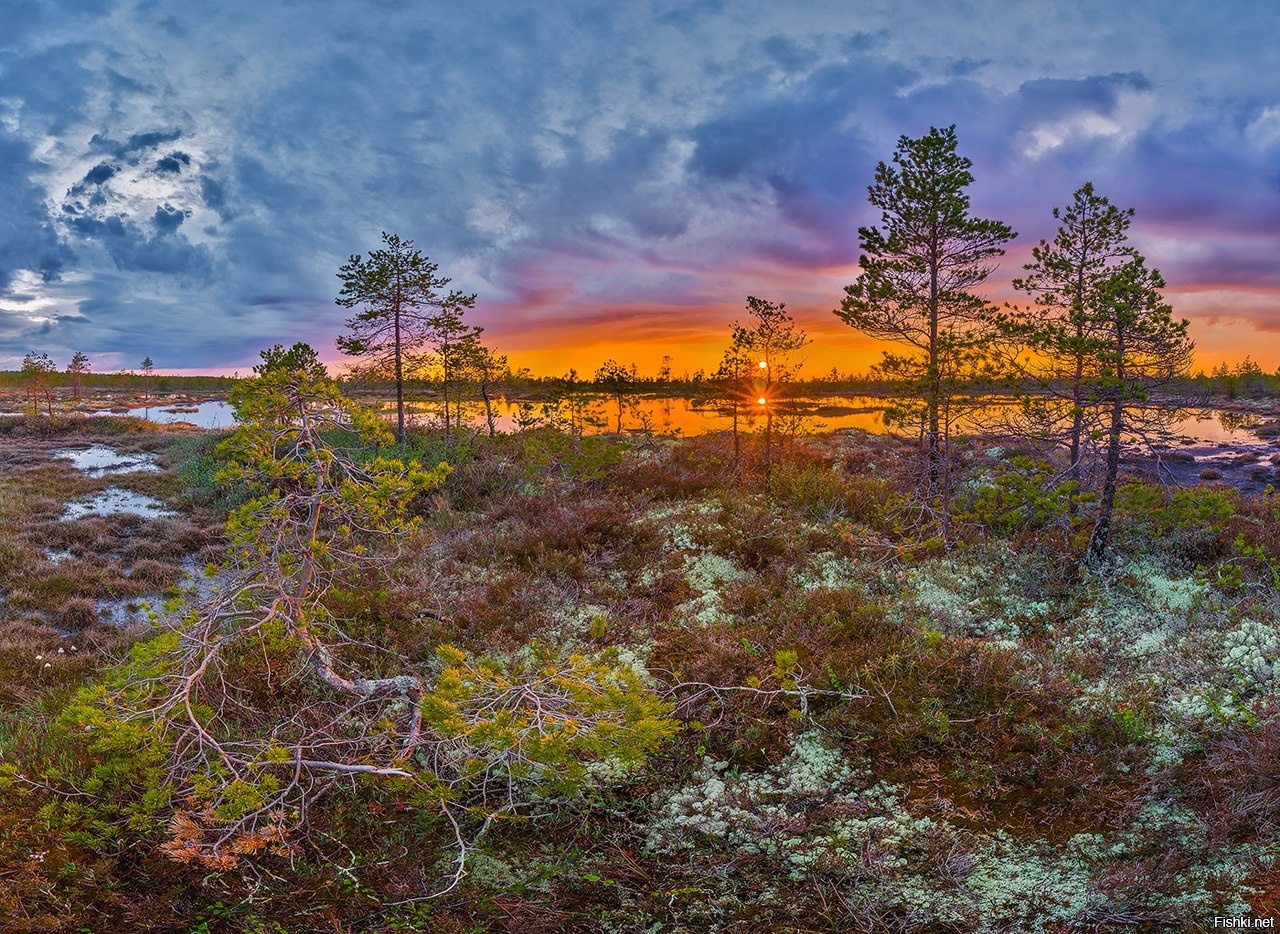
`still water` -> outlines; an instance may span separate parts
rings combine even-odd
[[[730,428],[733,413],[728,406],[684,398],[666,398],[639,396],[625,401],[621,418],[622,432],[696,435]],[[851,429],[884,433],[886,400],[869,396],[839,396],[793,401],[775,417],[796,420],[794,427],[804,433]],[[1257,442],[1253,428],[1279,414],[1252,416],[1198,408],[1185,410],[1169,427],[1170,435],[1199,443],[1226,445]],[[160,423],[186,422],[204,428],[225,428],[234,424],[233,410],[225,401],[215,400],[180,406],[163,405],[128,410],[127,414]],[[544,403],[497,399],[494,404],[496,428],[504,433],[518,430],[524,417],[544,418],[546,411]],[[615,432],[619,423],[617,406],[611,399],[587,397],[581,413],[587,433]],[[439,422],[441,407],[433,402],[408,402],[406,415],[411,424],[428,425]],[[991,403],[957,420],[956,431],[960,434],[982,422],[998,419],[1003,406]],[[764,423],[764,414],[761,406],[743,404],[738,413],[740,427],[749,431]],[[478,403],[464,405],[464,418],[473,428],[484,429],[484,410]],[[383,411],[394,418],[394,407],[383,402]],[[775,425],[789,431],[792,424]]]
[[[164,404],[153,407],[135,408],[119,413],[96,412],[92,414],[121,414],[144,419],[163,424],[183,422],[192,424],[202,428],[223,428],[231,426],[234,422],[233,410],[229,404],[221,400],[214,400],[179,406],[168,406]]]
[[[731,407],[683,398],[638,397],[625,402],[620,420],[622,432],[694,435],[728,429],[732,423]],[[868,396],[842,396],[791,401],[775,413],[775,426],[790,431],[789,419],[802,434],[855,428],[877,434],[885,432],[886,399]],[[1202,408],[1183,410],[1166,429],[1170,436],[1208,444],[1232,444],[1257,442],[1253,429],[1268,419],[1262,416],[1248,416]],[[543,404],[497,400],[494,405],[496,428],[504,433],[517,430],[523,417],[544,415]],[[596,398],[585,406],[585,430],[589,433],[614,432],[619,426],[618,407],[612,400]],[[1011,406],[994,403],[981,406],[956,419],[955,432],[962,434],[984,424],[990,429]],[[427,425],[440,420],[440,405],[425,402],[407,404],[407,417],[411,423]],[[762,406],[742,404],[738,409],[739,427],[749,431],[763,424],[764,416]],[[473,428],[484,428],[484,410],[477,406],[464,406],[464,418]],[[394,417],[394,407],[385,408]]]

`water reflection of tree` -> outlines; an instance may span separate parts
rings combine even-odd
[[[1255,428],[1263,422],[1259,417],[1250,413],[1219,411],[1217,415],[1218,420],[1223,429],[1229,432],[1233,432]]]
[[[1050,484],[1073,480],[1081,491],[1095,489],[1103,475],[1105,453],[1101,442],[1105,441],[1111,411],[1099,400],[1077,406],[1070,398],[1037,395],[972,407],[964,424],[958,427],[959,433],[1018,440],[1050,458],[1069,449],[1069,440],[1078,425],[1080,430],[1078,467],[1073,471],[1070,459],[1063,463],[1060,470],[1047,479]],[[1125,454],[1152,457],[1157,479],[1166,482],[1174,481],[1174,475],[1165,462],[1169,452],[1183,437],[1179,432],[1194,409],[1194,401],[1169,399],[1157,403],[1133,404],[1126,407],[1126,422],[1120,437]],[[1205,422],[1215,416],[1207,414],[1196,419]]]

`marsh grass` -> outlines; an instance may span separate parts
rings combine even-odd
[[[36,697],[65,675],[72,684],[101,661],[99,652],[119,652],[138,636],[137,632],[120,632],[100,620],[99,602],[152,597],[157,603],[183,581],[183,561],[213,540],[207,514],[148,520],[132,514],[88,515],[67,522],[61,518],[65,504],[114,486],[172,502],[177,500],[181,482],[170,472],[118,472],[95,477],[81,472],[56,452],[105,443],[123,453],[153,453],[166,458],[174,445],[180,452],[192,436],[184,430],[166,430],[142,420],[108,418],[0,419],[0,443],[6,455],[0,461],[0,524],[10,533],[0,537],[0,590],[5,627],[0,635],[0,687],[13,699]],[[70,655],[56,653],[72,637],[79,641],[72,665]],[[34,655],[43,655],[53,668],[31,665]]]
[[[124,832],[100,850],[64,838],[47,848],[30,827],[42,796],[0,797],[0,862],[11,871],[0,917],[47,921],[61,908],[73,924],[143,925],[160,904],[178,927],[411,930],[850,930],[953,931],[1105,929],[1119,917],[1144,917],[1160,925],[1208,908],[1229,910],[1258,883],[1263,910],[1276,873],[1265,857],[1280,830],[1276,692],[1266,657],[1228,674],[1217,660],[1277,619],[1280,522],[1275,499],[1131,485],[1117,506],[1117,559],[1084,575],[1070,553],[1070,518],[1029,521],[1054,493],[1019,481],[1002,490],[998,513],[978,494],[1000,474],[980,448],[964,453],[959,481],[973,491],[947,544],[911,500],[911,456],[886,439],[848,432],[787,445],[764,487],[750,444],[736,464],[728,437],[592,443],[544,433],[487,440],[413,436],[402,454],[456,461],[448,481],[414,507],[423,525],[395,542],[392,567],[329,595],[327,608],[355,639],[342,663],[380,671],[406,664],[428,667],[442,641],[477,654],[521,653],[530,643],[618,653],[674,702],[682,728],[660,757],[608,790],[496,826],[459,890],[433,902],[383,909],[430,887],[444,829],[397,791],[352,783],[314,807],[308,845],[239,873],[206,874],[165,864],[149,847],[161,828]],[[61,503],[101,487],[45,455],[68,438],[36,425],[0,431],[18,454],[0,469],[0,520],[20,533],[0,540],[5,629],[0,635],[0,747],[7,761],[74,774],[83,750],[46,729],[72,690],[138,637],[88,618],[99,600],[160,596],[176,585],[180,558],[204,560],[232,498],[214,484],[216,436],[142,431],[121,443],[160,453],[169,473],[108,478],[193,511],[175,518],[92,517],[58,523]],[[727,809],[769,842],[748,853],[693,825],[663,825],[664,804],[696,787],[709,804]],[[819,735],[840,781],[804,794],[776,775],[796,762],[797,736]],[[258,669],[245,660],[243,696],[316,700],[298,673]],[[1007,903],[1022,879],[1040,895]],[[54,564],[43,549],[71,552]]]

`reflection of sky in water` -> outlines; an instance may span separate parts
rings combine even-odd
[[[1173,432],[1204,441],[1224,443],[1229,442],[1254,442],[1258,440],[1252,429],[1266,420],[1256,416],[1206,410],[1193,410],[1175,425]]]
[[[638,398],[627,400],[622,421],[624,432],[648,428],[656,432],[695,435],[731,427],[730,409],[713,402],[696,403],[686,398]],[[867,395],[799,400],[804,422],[801,431],[816,432],[853,428],[875,433],[883,433],[885,400]],[[1208,443],[1253,442],[1258,440],[1249,428],[1263,420],[1256,416],[1221,412],[1210,409],[1195,409],[1173,423],[1170,433]],[[231,407],[224,401],[208,401],[176,410],[172,406],[132,409],[127,414],[160,423],[186,422],[204,428],[224,428],[235,424]],[[612,431],[616,424],[616,406],[613,401],[596,397],[588,406],[588,432]],[[518,429],[519,402],[497,399],[494,403],[496,429],[507,433]],[[406,404],[406,415],[411,424],[428,425],[438,420],[439,404],[432,402],[410,402]],[[763,420],[762,408],[752,400],[739,407],[739,425],[749,430]],[[478,403],[468,403],[464,410],[469,423],[476,429],[485,428],[483,407]],[[534,415],[542,415],[543,403],[533,402]],[[988,407],[983,412],[989,415],[996,407]],[[382,405],[393,413],[387,402]]]
[[[732,413],[729,407],[718,402],[695,402],[686,398],[638,398],[624,401],[622,427],[624,432],[649,429],[655,432],[694,435],[728,429],[732,423]],[[856,427],[876,434],[883,432],[883,400],[865,397],[835,398],[802,400],[800,407],[805,420],[802,431],[817,432]],[[615,401],[595,397],[587,407],[587,433],[612,432],[617,424],[617,407]],[[494,404],[496,429],[505,433],[518,429],[519,402],[496,400]],[[412,423],[427,425],[438,419],[440,405],[429,402],[406,403],[406,417]],[[739,427],[749,430],[764,422],[763,408],[753,401],[740,403],[738,413]],[[483,406],[475,404],[464,411],[472,427],[485,427]],[[533,401],[533,415],[544,415],[544,403]],[[383,408],[394,417],[394,407],[387,408]]]
[[[732,421],[731,409],[707,402],[697,406],[689,399],[636,398],[625,405],[622,421],[624,431],[649,427],[658,432],[692,435],[730,428]],[[877,397],[851,396],[798,400],[798,412],[804,417],[801,431],[814,432],[853,428],[883,434],[885,400]],[[1250,428],[1264,420],[1256,416],[1227,413],[1209,409],[1190,410],[1171,425],[1171,434],[1209,443],[1251,443],[1259,441]],[[612,431],[616,424],[617,405],[611,400],[594,400],[588,409],[597,427],[588,424],[587,431]],[[500,400],[494,404],[496,425],[499,431],[514,431],[517,426],[518,405]],[[426,425],[437,419],[440,407],[432,402],[406,404],[406,414],[410,421]],[[739,426],[750,430],[764,419],[759,404],[745,403],[739,406]],[[472,427],[482,428],[484,424],[483,408],[477,405],[466,412]],[[999,407],[988,406],[978,410],[976,418],[989,418]],[[534,414],[542,415],[542,403],[533,403]]]
[[[158,597],[152,600],[142,599],[101,598],[95,601],[95,609],[100,623],[123,628],[148,622],[153,607],[158,607],[162,601]]]
[[[94,495],[67,503],[61,517],[63,521],[73,520],[89,514],[107,515],[116,514],[134,514],[147,518],[155,518],[177,515],[174,511],[166,509],[164,503],[152,497],[116,487],[109,487]]]
[[[192,424],[202,428],[218,428],[231,426],[234,420],[231,407],[224,401],[208,401],[186,406],[177,407],[169,405],[163,405],[155,407],[130,409],[126,414],[135,417],[143,418],[159,424],[165,424],[183,422]],[[110,414],[103,412],[93,414]]]
[[[161,469],[156,461],[156,455],[149,453],[132,453],[126,454],[104,445],[95,444],[85,449],[54,451],[55,456],[70,460],[75,468],[91,476],[99,477],[109,473],[148,472],[157,472]]]

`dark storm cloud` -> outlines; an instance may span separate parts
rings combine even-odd
[[[99,185],[113,177],[117,172],[117,168],[109,163],[104,162],[96,165],[87,172],[83,180],[85,185]]]
[[[226,204],[226,195],[223,185],[214,178],[207,176],[201,179],[200,188],[202,197],[207,205],[214,210],[220,210]]]
[[[874,147],[856,116],[871,102],[890,97],[915,77],[908,68],[860,56],[854,59],[821,67],[780,91],[764,94],[748,90],[754,82],[748,79],[730,107],[697,128],[692,135],[697,147],[690,166],[706,183],[745,181],[744,197],[769,196],[787,227],[781,231],[776,227],[759,240],[759,250],[783,262],[821,264],[850,260],[850,206],[859,201],[867,179],[859,170],[874,163]],[[797,52],[783,57],[783,61],[804,61]]]
[[[126,288],[128,279],[120,278],[109,296],[96,296],[85,300],[81,306],[82,317],[62,321],[59,327],[68,333],[72,346],[93,346],[98,353],[118,356],[121,366],[134,367],[144,355],[151,356],[159,369],[184,366],[191,357],[191,344],[199,344],[210,365],[237,363],[243,351],[243,335],[227,327],[214,313],[216,309],[209,306],[199,306],[194,314],[183,314],[170,302],[140,297]],[[132,329],[120,329],[112,324],[124,311],[138,326]],[[253,329],[248,329],[251,337],[258,338]]]
[[[158,146],[163,143],[172,142],[182,138],[183,131],[179,129],[175,129],[168,131],[156,131],[138,134],[132,134],[118,151],[122,155]]]
[[[1116,106],[1119,92],[1123,90],[1148,91],[1153,85],[1142,73],[1130,72],[1091,76],[1083,78],[1041,78],[1023,83],[1018,90],[1016,106],[1023,118],[1022,124],[1031,119],[1041,119],[1076,113],[1083,109],[1106,113],[1112,112]]]
[[[68,224],[80,238],[101,244],[119,271],[160,273],[197,282],[208,279],[215,264],[207,248],[195,245],[175,233],[185,218],[182,212],[166,205],[157,209],[151,220],[155,233],[149,233],[139,224],[125,215],[115,215],[102,218],[82,215],[73,217]]]
[[[191,165],[191,157],[182,151],[174,151],[158,160],[155,165],[155,170],[160,173],[180,174],[183,168]]]
[[[70,226],[73,231],[83,238],[92,238],[108,240],[119,240],[130,236],[130,226],[125,218],[119,215],[102,218],[92,216],[78,215],[71,219]]]

